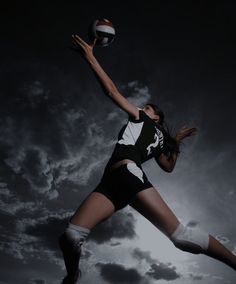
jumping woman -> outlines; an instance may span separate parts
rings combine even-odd
[[[170,239],[177,248],[195,254],[205,254],[226,264],[236,271],[236,256],[211,235],[198,228],[194,228],[182,224],[149,181],[142,169],[141,164],[149,159],[154,158],[158,165],[166,172],[173,172],[179,152],[179,145],[182,140],[196,133],[196,128],[191,128],[184,126],[178,130],[175,136],[171,136],[165,123],[164,113],[155,105],[151,103],[146,104],[142,109],[135,106],[126,99],[117,89],[112,81],[99,64],[93,53],[95,42],[88,44],[77,35],[73,35],[72,39],[75,46],[86,60],[102,86],[107,96],[111,98],[114,103],[128,114],[128,122],[120,130],[118,139],[113,152],[106,166],[100,182],[97,186],[85,199],[70,219],[67,227],[59,238],[59,244],[63,254],[67,274],[63,280],[63,284],[77,284],[80,277],[79,261],[81,253],[81,247],[91,230],[98,224],[107,219],[115,212],[129,204],[146,218],[158,229]]]

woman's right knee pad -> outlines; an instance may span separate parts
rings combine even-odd
[[[174,245],[178,248],[184,251],[190,252],[196,254],[202,253],[208,249],[209,241],[209,234],[205,232],[199,228],[193,228],[189,226],[185,226],[181,224],[179,224],[179,225],[170,238]]]

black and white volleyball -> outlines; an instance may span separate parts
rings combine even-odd
[[[99,45],[103,47],[107,46],[110,44],[111,44],[115,37],[115,30],[113,25],[112,22],[107,19],[103,18],[101,19],[96,19],[91,25],[89,31],[89,35],[91,39],[92,40],[97,39],[96,44],[97,45]]]

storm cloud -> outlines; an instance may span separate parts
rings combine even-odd
[[[177,279],[181,277],[181,275],[180,274],[176,272],[176,267],[173,267],[169,264],[160,263],[158,264],[153,263],[150,267],[149,271],[146,272],[146,275],[157,280],[163,279],[169,281]]]
[[[133,283],[140,283],[142,279],[142,277],[139,273],[135,268],[127,268],[124,266],[120,264],[112,263],[97,263],[96,265],[100,270],[101,275],[108,283],[112,283],[116,284],[120,283],[124,284]]]
[[[88,239],[93,241],[99,244],[110,241],[113,238],[121,239],[124,238],[133,239],[136,237],[135,228],[135,219],[132,214],[133,213],[128,213],[120,211],[121,212],[117,211],[112,217],[101,224],[97,225],[93,230]]]

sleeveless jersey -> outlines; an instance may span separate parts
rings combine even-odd
[[[134,161],[137,165],[141,166],[142,163],[152,158],[160,155],[164,150],[164,134],[160,129],[157,123],[154,122],[143,110],[139,109],[139,118],[140,119],[136,120],[130,115],[127,124],[122,127],[119,133],[118,137],[118,141],[116,144],[111,157],[106,165],[106,169],[111,165],[118,161],[125,159],[129,159]]]

